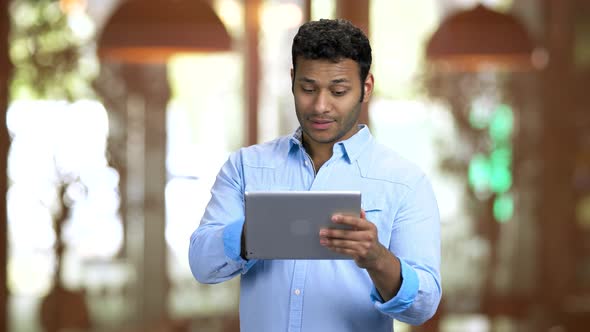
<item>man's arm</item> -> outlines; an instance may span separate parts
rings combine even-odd
[[[242,178],[239,153],[231,154],[229,159],[222,167],[211,190],[212,195],[199,226],[191,236],[189,250],[189,264],[194,277],[201,283],[218,283],[232,278],[240,273],[245,273],[256,261],[246,261],[240,255],[242,243],[242,231],[244,220]]]
[[[335,251],[352,256],[359,267],[366,269],[374,283],[376,294],[372,294],[378,309],[401,321],[417,325],[422,323],[434,315],[441,298],[440,273],[440,224],[437,204],[429,182],[423,177],[404,199],[395,219],[389,249],[378,243],[376,226],[365,219],[364,210],[359,217],[335,215],[332,220],[336,223],[349,224],[354,230],[324,229],[320,230],[320,243]]]

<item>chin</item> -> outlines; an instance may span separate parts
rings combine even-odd
[[[304,130],[305,134],[312,140],[315,142],[320,143],[331,143],[335,142],[338,138],[338,132],[328,131],[320,131],[309,127],[305,127]]]
[[[315,136],[311,136],[311,137],[315,142],[325,144],[332,143],[336,141],[335,135],[334,137],[333,135],[327,136],[323,135],[319,136],[317,135],[313,135]]]

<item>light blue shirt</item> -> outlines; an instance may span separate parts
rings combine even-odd
[[[221,169],[211,190],[212,196],[199,226],[191,237],[189,251],[190,267],[195,278],[202,283],[219,283],[241,274],[239,315],[242,332],[302,332],[393,331],[393,318],[411,324],[421,324],[433,315],[441,298],[440,265],[440,224],[437,204],[429,181],[416,166],[374,140],[368,128],[362,124],[360,129],[352,138],[334,144],[332,157],[315,174],[313,165],[301,142],[301,128],[292,135],[278,138],[270,142],[243,148],[232,154]],[[358,267],[353,260],[245,260],[240,257],[241,232],[244,221],[244,191],[268,191],[269,190],[359,190],[362,194],[362,207],[366,212],[367,219],[377,225],[379,241],[400,259],[401,264],[402,284],[396,296],[385,303],[379,295],[366,270]]]

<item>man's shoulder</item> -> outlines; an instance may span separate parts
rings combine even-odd
[[[414,162],[401,155],[391,148],[380,143],[375,143],[371,149],[365,151],[361,156],[359,163],[362,173],[365,177],[400,184],[407,186],[412,186],[425,175],[422,169]]]
[[[274,167],[278,161],[282,160],[286,157],[291,146],[290,139],[293,136],[281,136],[272,140],[240,148],[236,153],[239,154],[242,161],[245,165],[255,167]]]

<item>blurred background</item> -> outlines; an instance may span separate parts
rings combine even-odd
[[[238,279],[216,285],[202,285],[193,280],[187,261],[189,237],[198,224],[217,170],[232,150],[292,132],[297,126],[290,87],[291,43],[298,26],[309,19],[345,17],[364,29],[372,41],[376,92],[362,116],[378,140],[420,165],[431,178],[441,210],[443,299],[435,318],[418,328],[395,322],[395,331],[493,332],[531,331],[590,331],[590,0],[207,0],[0,0],[0,108],[5,114],[0,132],[0,166],[7,174],[0,181],[0,261],[0,331],[238,331]]]

